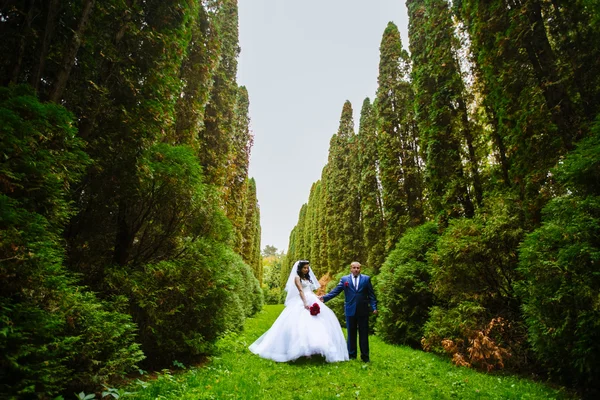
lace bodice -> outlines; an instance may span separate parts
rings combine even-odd
[[[302,290],[305,291],[312,291],[311,286],[311,282],[307,280],[301,279]]]

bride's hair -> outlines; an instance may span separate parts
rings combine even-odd
[[[300,260],[298,263],[297,269],[297,273],[300,278],[306,280],[307,280],[311,283],[313,283],[311,279],[310,278],[310,274],[308,273],[304,275],[302,272],[303,265],[304,266],[309,264],[309,261],[307,260]]]

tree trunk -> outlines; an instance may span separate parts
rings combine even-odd
[[[57,75],[56,81],[50,96],[50,100],[54,102],[58,102],[66,86],[72,67],[75,62],[77,53],[81,44],[85,30],[88,24],[95,0],[86,0],[83,6],[82,16],[79,21],[78,27],[74,34],[70,44],[65,51],[61,67]]]
[[[525,36],[524,46],[534,70],[548,107],[553,117],[553,121],[557,126],[563,138],[563,144],[567,150],[572,148],[573,139],[577,136],[575,131],[576,127],[574,121],[577,117],[577,113],[572,103],[566,87],[556,70],[556,59],[546,33],[539,3],[535,1],[529,1],[525,8],[530,26],[527,30],[529,34]]]
[[[18,82],[24,55],[27,43],[27,40],[30,35],[31,26],[32,24],[35,7],[35,0],[30,0],[28,12],[26,17],[25,26],[22,33],[21,38],[19,45],[18,54],[12,74],[11,83],[16,83]]]
[[[38,62],[31,75],[31,80],[30,82],[37,93],[41,79],[45,66],[45,62],[56,25],[57,17],[60,7],[60,0],[51,0],[48,6],[46,21],[46,23],[42,45]]]
[[[117,231],[115,237],[113,260],[117,265],[123,266],[127,263],[133,242],[134,236],[130,231],[127,221],[127,208],[125,200],[120,200],[118,210]]]
[[[473,136],[471,130],[471,125],[467,113],[467,108],[464,100],[461,95],[458,99],[459,110],[460,110],[463,127],[463,135],[466,141],[469,155],[470,167],[473,180],[476,204],[480,207],[482,203],[483,191],[479,171],[478,161],[475,152],[473,141]]]

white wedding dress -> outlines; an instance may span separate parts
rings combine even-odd
[[[314,316],[305,308],[299,295],[295,296],[290,302],[286,302],[286,306],[277,319],[269,329],[249,347],[250,351],[264,358],[279,362],[291,361],[303,356],[309,356],[319,354],[325,357],[327,362],[336,362],[349,360],[346,342],[338,320],[332,310],[319,300],[312,290],[311,283],[306,280],[301,280],[304,296],[309,305],[318,304],[320,308],[320,313]]]

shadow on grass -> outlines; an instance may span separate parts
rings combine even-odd
[[[307,366],[313,366],[326,364],[326,358],[320,355],[313,355],[309,357],[301,357],[295,360],[288,362],[287,364],[291,366],[298,366],[302,367]]]

